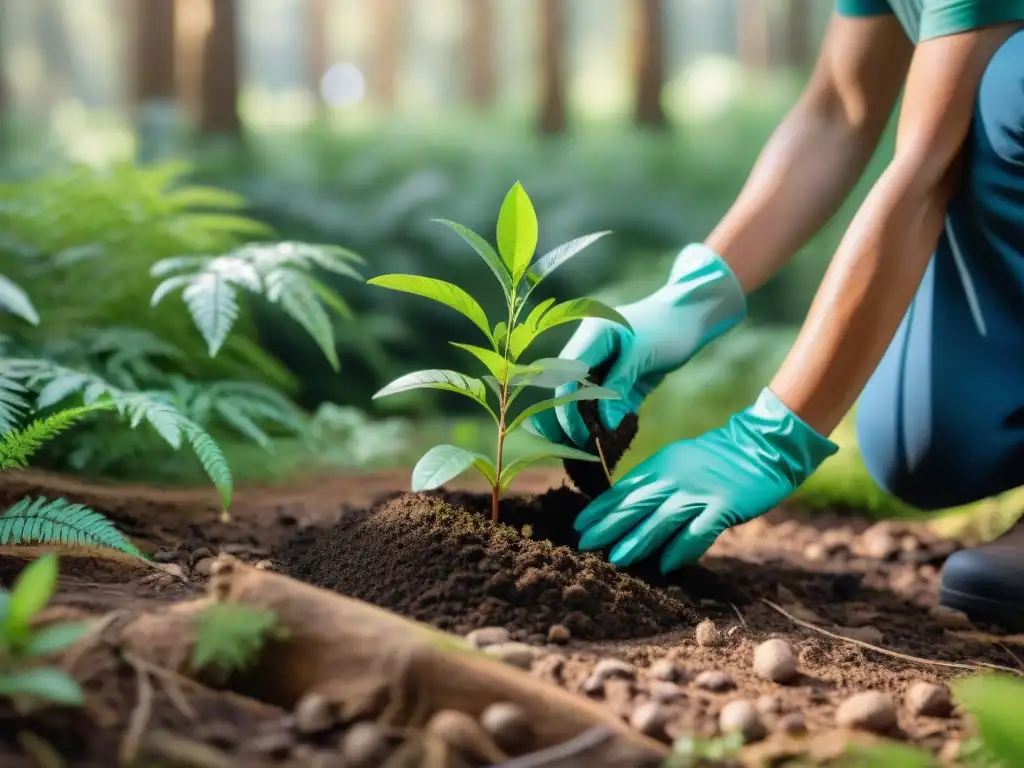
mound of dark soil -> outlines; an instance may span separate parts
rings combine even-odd
[[[277,558],[287,572],[296,578],[355,597],[446,630],[462,633],[484,626],[504,626],[523,639],[539,639],[554,623],[566,625],[575,637],[595,639],[641,637],[693,624],[694,614],[680,589],[661,588],[633,575],[618,570],[596,555],[576,552],[572,520],[586,502],[577,492],[564,487],[536,497],[507,499],[502,501],[503,526],[493,526],[485,517],[491,499],[477,494],[405,494],[343,517],[334,528],[308,531],[293,539]],[[525,524],[527,536],[519,534]]]

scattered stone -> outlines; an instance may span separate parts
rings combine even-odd
[[[474,718],[463,712],[448,709],[436,712],[427,723],[426,730],[439,738],[464,757],[488,764],[502,763],[508,758]]]
[[[605,679],[598,676],[592,673],[585,680],[581,687],[582,693],[589,695],[604,695]]]
[[[700,622],[697,627],[695,633],[696,641],[699,647],[706,648],[719,647],[722,643],[721,633],[712,620],[707,619]]]
[[[778,731],[794,736],[801,735],[807,732],[806,721],[804,714],[800,712],[792,712],[781,717],[777,724]]]
[[[850,639],[875,645],[880,645],[883,641],[883,636],[880,630],[876,627],[871,625],[856,627],[841,627],[836,631],[841,635]]]
[[[786,641],[780,638],[773,638],[762,643],[755,649],[753,661],[753,671],[760,678],[778,683],[785,683],[793,681],[798,676],[798,665],[797,658],[791,645]]]
[[[514,753],[528,752],[532,732],[524,711],[518,705],[507,702],[499,702],[488,706],[480,716],[480,722],[483,728],[499,747],[507,752]]]
[[[212,567],[216,559],[208,557],[200,560],[195,563],[192,573],[197,576],[209,577],[212,571]]]
[[[336,724],[336,716],[331,704],[323,695],[316,693],[310,693],[301,698],[294,709],[295,727],[301,733],[308,735],[320,733],[328,730]]]
[[[900,550],[900,543],[891,531],[891,526],[886,523],[878,523],[863,533],[858,543],[857,552],[864,556],[884,561],[893,558]]]
[[[606,658],[597,663],[594,668],[592,674],[602,680],[606,680],[614,678],[633,680],[636,676],[636,670],[634,666],[624,661],[614,658]]]
[[[735,683],[731,677],[726,673],[718,670],[709,670],[701,673],[695,678],[694,683],[697,687],[713,692],[722,692],[730,690],[735,687]]]
[[[206,558],[213,558],[214,554],[208,547],[199,547],[191,553],[190,562],[193,565],[199,561]]]
[[[750,742],[761,740],[766,734],[766,729],[753,703],[747,700],[735,700],[726,704],[722,709],[719,715],[719,727],[723,733],[738,731],[743,734],[745,741]]]
[[[523,643],[511,642],[506,642],[499,644],[488,645],[483,648],[484,653],[512,666],[529,671],[536,656],[535,649]]]
[[[961,740],[953,738],[944,742],[939,751],[938,756],[944,765],[957,763],[960,759],[961,747]]]
[[[471,631],[465,638],[468,643],[474,648],[481,649],[495,645],[501,645],[510,642],[511,638],[510,632],[506,629],[502,627],[485,627]]]
[[[632,728],[643,734],[659,740],[666,740],[665,727],[668,717],[662,705],[652,701],[641,705],[637,707],[630,718],[629,723]]]
[[[184,569],[179,565],[175,563],[151,563],[155,571],[141,579],[141,583],[151,584],[158,589],[166,587],[176,582],[186,583],[187,579]]]
[[[628,721],[634,708],[635,687],[632,681],[620,678],[614,678],[605,681],[603,688],[604,696],[604,705],[624,721]]]
[[[257,570],[274,570],[274,562],[269,559],[263,559],[254,563],[253,567]]]
[[[665,681],[656,681],[650,686],[649,691],[652,699],[663,704],[673,703],[685,697],[685,692],[682,687],[673,682]]]
[[[761,696],[756,700],[755,705],[760,714],[765,715],[776,715],[781,714],[784,710],[785,705],[781,697],[773,694],[766,694]]]
[[[181,552],[177,549],[161,549],[152,556],[152,561],[159,563],[167,563],[177,561],[181,556]]]
[[[953,706],[948,687],[924,681],[917,681],[910,686],[905,695],[904,704],[909,712],[916,716],[934,717],[945,718],[951,714]]]
[[[896,710],[890,697],[877,691],[865,691],[853,695],[844,701],[838,708],[835,715],[836,725],[841,728],[851,728],[883,734],[892,729],[896,724]]]
[[[391,751],[391,746],[385,732],[381,727],[374,723],[366,721],[357,723],[350,727],[341,740],[341,753],[344,759],[344,765],[354,768],[375,768],[385,763]]]
[[[810,544],[804,549],[803,556],[808,562],[819,563],[824,562],[828,559],[829,553],[828,549],[820,542],[815,542]]]
[[[930,612],[931,616],[942,628],[950,630],[970,630],[974,628],[968,616],[964,613],[945,606],[938,605],[931,607]]]
[[[547,637],[547,642],[555,644],[567,644],[571,639],[571,633],[568,628],[561,624],[555,624],[550,627]]]
[[[904,534],[900,539],[899,544],[901,551],[907,553],[914,553],[921,549],[921,543],[918,538],[910,534]]]
[[[726,639],[730,641],[734,641],[738,639],[744,632],[744,628],[740,625],[734,625],[727,630],[725,634]]]
[[[663,658],[654,663],[648,670],[648,676],[655,680],[674,682],[679,679],[679,670],[671,659]]]
[[[295,739],[291,733],[282,729],[262,733],[257,735],[243,744],[243,750],[251,754],[265,756],[278,760],[287,758],[295,744]]]

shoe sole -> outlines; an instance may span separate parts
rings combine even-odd
[[[991,623],[1007,630],[1015,632],[1024,631],[1024,603],[1013,603],[997,600],[946,588],[941,588],[939,592],[940,605],[960,611],[973,620],[980,620]]]

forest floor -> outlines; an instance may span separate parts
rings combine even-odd
[[[408,494],[406,471],[319,478],[290,486],[241,489],[225,522],[212,492],[136,486],[101,486],[34,473],[3,474],[0,501],[6,505],[26,495],[63,496],[109,516],[156,564],[72,554],[62,558],[60,588],[45,619],[103,615],[103,630],[63,660],[87,692],[85,709],[48,711],[25,721],[0,705],[0,765],[39,765],[40,739],[58,750],[72,768],[121,764],[198,766],[357,766],[354,730],[341,726],[310,735],[286,708],[237,693],[217,690],[127,652],[120,629],[134,617],[204,595],[217,554],[226,553],[262,568],[371,603],[443,630],[464,635],[499,659],[531,647],[526,661],[504,658],[533,676],[603,705],[632,726],[667,744],[683,734],[714,738],[723,706],[735,700],[751,701],[767,737],[751,748],[750,759],[841,748],[836,709],[853,694],[871,689],[891,698],[897,721],[882,728],[888,735],[943,753],[964,738],[966,725],[958,710],[916,705],[907,691],[919,681],[942,685],[987,666],[1022,669],[1024,638],[975,627],[935,606],[941,564],[958,546],[913,523],[872,523],[853,515],[784,508],[725,534],[699,565],[663,579],[648,568],[623,574],[596,556],[575,553],[571,521],[583,502],[554,471],[524,473],[517,496],[503,503],[505,528],[495,528],[481,516],[490,501],[472,489],[431,494]],[[754,648],[772,637],[789,643],[800,662],[797,674],[782,685],[754,673]],[[0,582],[7,587],[32,552],[0,548]],[[385,739],[386,747],[367,764],[390,765],[382,755],[396,742]]]

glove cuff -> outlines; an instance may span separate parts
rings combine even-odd
[[[820,464],[839,450],[838,446],[826,437],[822,436],[788,408],[767,386],[762,391],[754,404],[743,412],[742,418],[734,420],[734,426],[744,431],[776,455],[778,469],[789,477],[795,489],[810,477]]]
[[[714,251],[701,243],[693,243],[684,248],[674,260],[666,288],[676,291],[682,289],[692,302],[698,295],[707,297],[711,301],[710,308],[703,317],[705,341],[716,338],[744,320],[747,314],[746,298],[736,275],[724,260]]]

